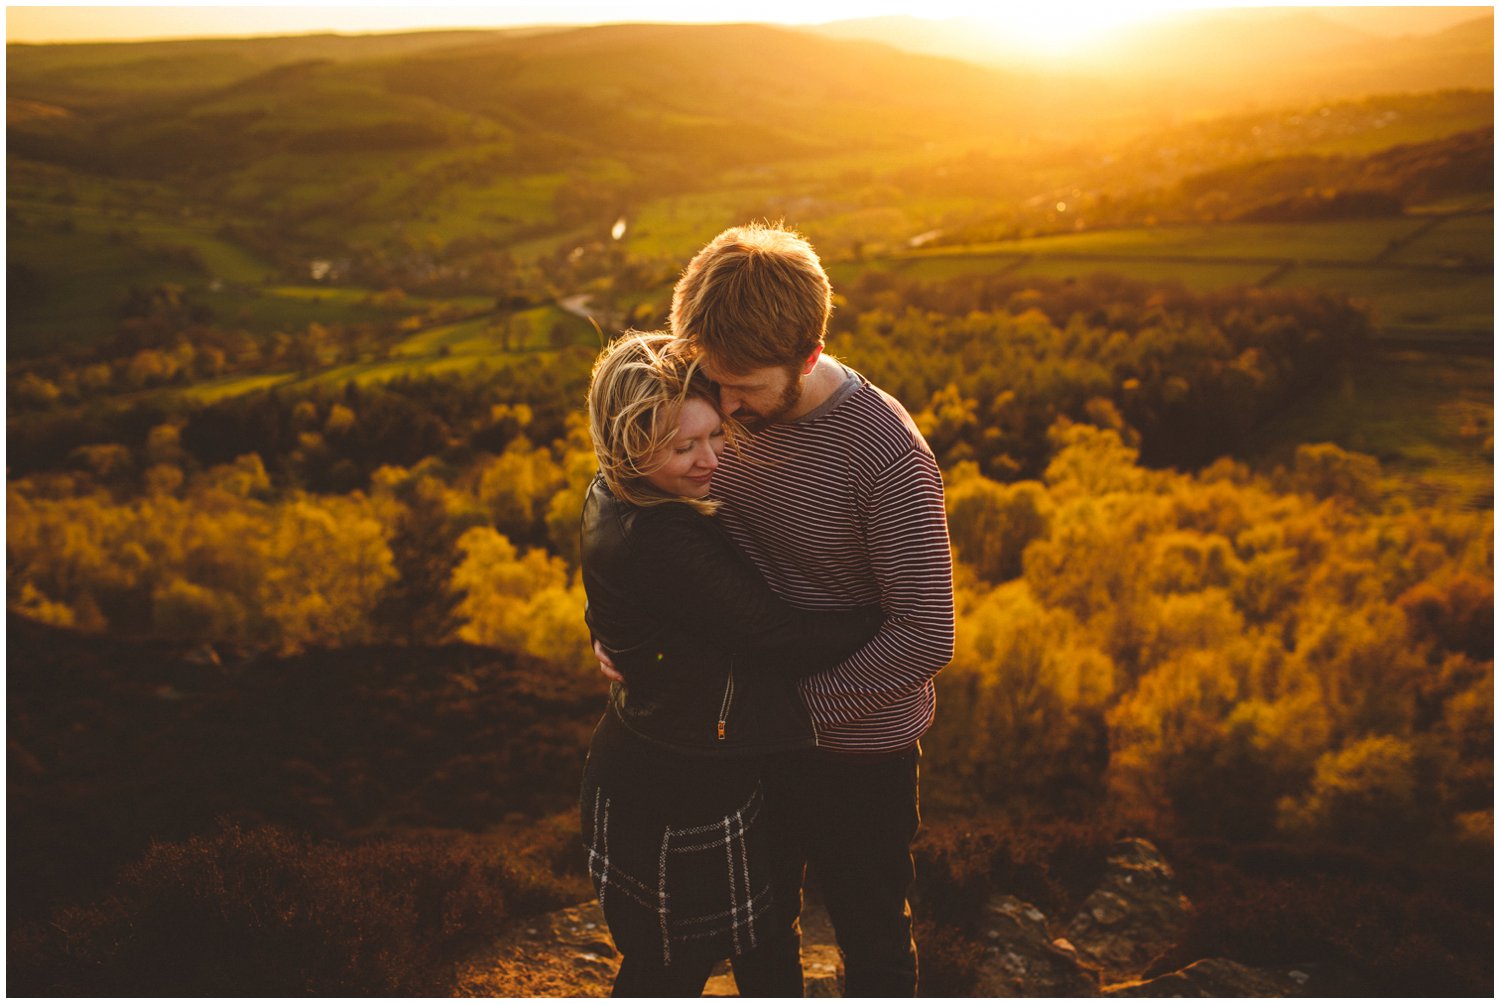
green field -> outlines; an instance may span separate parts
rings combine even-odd
[[[888,267],[910,277],[939,281],[963,275],[1006,274],[1055,278],[1079,278],[1094,273],[1107,272],[1146,282],[1179,282],[1188,288],[1199,292],[1237,285],[1254,285],[1273,271],[1272,265],[1202,262],[1164,263],[1124,258],[1098,261],[1048,257],[976,255],[969,257],[906,259],[888,263]],[[859,268],[851,265],[836,269],[835,276],[855,274]]]
[[[1421,500],[1454,502],[1475,509],[1490,509],[1493,504],[1493,374],[1489,363],[1477,366],[1465,357],[1442,352],[1379,350],[1352,363],[1346,376],[1329,380],[1328,388],[1281,415],[1257,433],[1246,455],[1260,464],[1288,463],[1297,444],[1326,441],[1379,458],[1385,473]]]
[[[764,186],[736,186],[709,192],[686,193],[650,201],[627,219],[627,230],[622,242],[629,253],[651,257],[669,257],[686,263],[707,238],[735,223],[742,222],[741,214],[751,207],[762,204],[774,194]]]
[[[554,198],[566,177],[560,173],[539,175],[498,177],[486,182],[452,186],[428,203],[419,231],[446,240],[478,232],[495,240],[506,240],[523,227],[550,224],[554,214]]]
[[[1303,260],[1364,262],[1372,260],[1391,242],[1410,234],[1428,221],[1399,218],[1310,223],[1260,224],[1180,225],[1114,230],[1101,230],[974,245],[962,249],[942,248],[909,252],[911,258],[943,257],[955,254],[1032,255],[1040,257],[1112,260],[1151,257],[1254,260],[1272,263]]]
[[[1025,262],[1015,270],[1019,275],[1041,275],[1056,278],[1072,278],[1095,272],[1107,272],[1122,275],[1135,280],[1155,283],[1175,281],[1196,292],[1205,292],[1229,286],[1254,285],[1266,277],[1270,270],[1267,266],[1230,263],[1202,262],[1174,264],[1145,261],[1135,262],[1126,260],[1104,263],[1068,262],[1041,258]]]
[[[215,380],[203,381],[188,388],[156,393],[161,397],[180,396],[192,401],[205,404],[267,389],[295,380],[295,374],[282,372],[229,377]]]
[[[114,337],[119,310],[132,288],[145,290],[168,282],[183,287],[190,301],[210,308],[215,322],[260,332],[299,330],[312,322],[369,321],[392,317],[394,310],[370,303],[371,291],[316,287],[306,292],[274,284],[277,268],[219,233],[226,220],[178,206],[149,186],[107,186],[77,174],[26,175],[33,184],[11,195],[7,248],[8,263],[21,270],[22,282],[13,281],[8,302],[9,351],[13,357],[99,345]],[[422,309],[419,303],[404,305],[407,311]]]
[[[165,189],[138,182],[107,182],[96,177],[24,163],[17,165],[16,177],[9,180],[8,207],[12,214],[8,231],[10,238],[39,231],[51,234],[66,246],[72,237],[82,243],[102,236],[116,244],[126,240],[143,248],[187,248],[195,252],[210,275],[226,282],[252,284],[264,281],[275,269],[253,253],[217,234],[226,220],[219,214],[198,211]]]
[[[250,285],[265,281],[266,277],[274,274],[274,267],[251,252],[215,236],[204,227],[193,227],[158,221],[144,221],[132,227],[148,245],[173,246],[190,248],[197,254],[212,277],[230,283]]]
[[[1306,286],[1343,292],[1372,306],[1376,330],[1408,335],[1413,329],[1440,332],[1454,331],[1489,336],[1493,331],[1494,289],[1492,278],[1470,274],[1424,270],[1333,268],[1298,268],[1276,283],[1283,286]]]
[[[541,309],[520,313],[511,318],[481,317],[454,324],[440,325],[419,332],[400,342],[392,352],[398,358],[418,360],[439,355],[460,356],[473,356],[543,348],[552,322],[562,317],[561,311]]]
[[[1416,237],[1408,244],[1386,257],[1386,261],[1395,264],[1406,264],[1444,266],[1471,264],[1477,266],[1493,266],[1494,237],[1492,212],[1454,216],[1443,220],[1431,230]]]
[[[1198,292],[1235,285],[1301,286],[1344,292],[1372,306],[1378,331],[1403,337],[1429,333],[1440,340],[1457,334],[1468,343],[1493,331],[1493,215],[1485,213],[1458,215],[1439,220],[1410,218],[1311,223],[1181,226],[1086,232],[961,247],[942,247],[903,253],[869,265],[928,279],[1002,272],[1067,279],[1104,271],[1150,282],[1177,281]],[[842,264],[834,267],[834,279],[846,279],[861,270],[861,266]]]
[[[350,323],[389,320],[444,304],[467,313],[489,308],[494,300],[480,295],[439,300],[417,296],[381,303],[375,290],[318,285],[300,286],[276,283],[276,268],[242,247],[217,235],[220,222],[185,214],[170,220],[143,207],[130,210],[13,199],[7,246],[8,261],[22,269],[20,282],[13,273],[8,309],[9,351],[15,357],[99,345],[114,337],[119,309],[132,288],[145,290],[168,282],[185,288],[190,301],[210,308],[215,322],[261,333],[301,330],[311,323]]]
[[[552,342],[553,327],[560,324],[568,339],[565,344],[594,345],[598,334],[586,321],[552,306],[517,313],[507,340],[504,322],[493,316],[479,317],[460,322],[433,326],[412,334],[392,348],[389,358],[333,366],[306,373],[283,372],[229,377],[201,382],[186,388],[169,388],[151,393],[163,398],[180,396],[202,404],[276,387],[292,389],[316,386],[339,386],[351,381],[362,386],[406,377],[475,371],[527,357],[542,366],[556,347]]]
[[[7,259],[11,266],[7,298],[8,351],[13,356],[57,352],[104,343],[113,337],[117,313],[131,287],[145,288],[169,282],[187,285],[202,280],[194,270],[146,255],[124,238],[85,228],[71,232],[19,227],[13,222],[8,232]],[[17,265],[29,279],[18,281]]]

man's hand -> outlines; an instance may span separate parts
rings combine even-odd
[[[597,639],[593,642],[593,649],[599,664],[601,673],[614,682],[625,683],[625,678],[617,669],[609,655]]]

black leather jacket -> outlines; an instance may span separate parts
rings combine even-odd
[[[715,520],[678,501],[644,508],[616,498],[597,475],[585,498],[582,520],[582,563],[589,626],[627,681],[611,689],[611,709],[635,734],[686,753],[739,755],[809,747],[817,740],[813,723],[795,687],[795,678],[830,667],[867,642],[881,622],[879,607],[817,612],[798,610],[779,598]]]

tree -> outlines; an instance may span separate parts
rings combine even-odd
[[[1022,558],[1027,545],[1048,535],[1053,507],[1051,496],[1041,483],[1028,481],[1006,486],[983,477],[974,463],[962,463],[946,477],[945,496],[950,535],[957,556],[990,582],[999,583],[1019,576],[1022,571]]]
[[[1430,829],[1434,820],[1430,811],[1430,793],[1421,789],[1417,751],[1409,741],[1391,735],[1373,735],[1353,741],[1343,748],[1326,754],[1318,760],[1311,786],[1303,796],[1284,799],[1281,808],[1281,826],[1289,832],[1329,837],[1345,842],[1381,846],[1398,844]]]
[[[1288,488],[1297,491],[1306,491],[1322,499],[1339,498],[1361,507],[1373,507],[1379,500],[1381,492],[1379,463],[1373,457],[1344,450],[1331,443],[1301,444],[1296,450],[1293,467],[1287,478]]]
[[[584,669],[592,659],[588,630],[583,619],[584,597],[581,585],[569,582],[565,563],[539,549],[529,549],[522,555],[506,537],[489,527],[473,527],[459,538],[458,547],[463,558],[455,569],[448,588],[462,597],[456,610],[462,622],[457,634],[459,639],[553,659],[571,668]]]
[[[265,543],[265,572],[259,588],[260,606],[288,648],[304,645],[337,645],[368,640],[372,635],[370,616],[385,586],[397,576],[381,523],[363,513],[358,503],[340,499],[321,502],[298,496],[278,508]]]

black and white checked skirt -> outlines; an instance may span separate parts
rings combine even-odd
[[[778,918],[772,894],[769,838],[761,790],[752,775],[725,791],[722,773],[707,768],[699,785],[692,784],[691,761],[675,764],[664,788],[651,783],[649,764],[636,759],[630,784],[614,784],[598,779],[602,771],[586,770],[581,793],[581,820],[591,876],[616,947],[624,954],[656,959],[665,967],[682,961],[736,957],[761,945],[778,925],[789,924],[789,918]],[[716,804],[711,812],[682,811],[689,801]],[[653,796],[674,791],[683,797],[676,803]],[[590,761],[599,753],[597,742]]]

